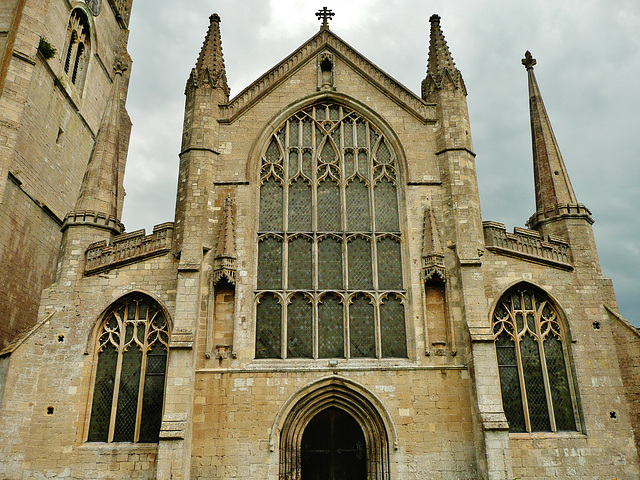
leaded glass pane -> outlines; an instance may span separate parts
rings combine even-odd
[[[265,154],[265,160],[269,163],[278,163],[281,161],[281,157],[280,150],[278,146],[277,141],[273,139],[270,144]]]
[[[376,358],[375,341],[374,307],[369,298],[363,295],[357,295],[349,306],[349,322],[350,344],[350,358],[367,357]]]
[[[347,147],[352,147],[354,146],[353,137],[353,124],[351,119],[349,119],[343,123],[344,134],[343,139],[344,137],[344,146]]]
[[[134,442],[135,427],[140,379],[140,373],[142,352],[134,342],[123,354],[120,383],[118,393],[118,399],[116,415],[116,420],[113,439],[114,442]],[[131,331],[133,336],[133,326],[129,324],[127,328],[127,337]]]
[[[312,278],[313,274],[312,267],[312,244],[310,240],[304,237],[296,237],[289,242],[288,263],[289,261],[288,276],[288,285],[289,289],[312,289]]]
[[[318,225],[318,231],[324,232],[341,231],[341,212],[340,191],[338,183],[331,179],[325,179],[318,183],[317,191],[318,215],[317,219]]]
[[[383,139],[380,143],[376,153],[376,158],[378,162],[382,164],[386,164],[391,162],[391,154],[384,141]]]
[[[299,144],[299,140],[298,142],[299,136],[299,124],[297,119],[293,119],[290,121],[289,130],[289,145],[292,146],[298,146]]]
[[[147,353],[147,361],[144,386],[142,413],[140,427],[139,442],[147,443],[158,442],[163,410],[163,399],[166,367],[167,353],[166,348],[157,342]]]
[[[522,357],[522,365],[531,425],[531,431],[550,431],[549,414],[542,372],[539,349],[537,341],[529,334],[525,334],[521,340],[520,348]]]
[[[347,231],[360,232],[371,231],[371,222],[369,204],[369,192],[366,184],[358,178],[356,178],[348,184],[345,190],[346,196],[347,218]]]
[[[347,178],[351,177],[355,172],[355,162],[353,150],[349,150],[344,153],[345,170],[345,174]]]
[[[309,300],[301,294],[297,294],[292,298],[290,303],[287,308],[287,358],[311,358],[313,355],[313,344],[312,337],[313,333],[312,320],[312,306]]]
[[[318,288],[322,290],[338,290],[343,288],[342,245],[340,241],[332,237],[325,237],[318,242],[318,256],[319,260],[318,267]]]
[[[322,149],[320,156],[319,162],[327,163],[331,163],[335,162],[336,158],[336,152],[328,138],[327,139]]]
[[[407,354],[405,324],[404,307],[399,298],[395,297],[389,297],[384,301],[380,307],[380,320],[382,357],[388,357],[405,358]]]
[[[331,137],[336,146],[340,147],[341,142],[340,141],[340,137],[341,137],[339,128],[337,128],[332,132]]]
[[[282,231],[283,227],[283,189],[281,183],[273,177],[269,177],[262,185],[260,189],[260,224],[259,229],[262,231]]]
[[[311,121],[308,117],[303,120],[303,128],[302,143],[303,147],[312,147],[312,132],[313,130]]]
[[[290,178],[295,176],[298,172],[298,150],[296,149],[291,149],[289,152],[289,176]]]
[[[347,246],[348,250],[348,288],[351,290],[369,290],[373,288],[371,258],[371,245],[368,240],[360,237],[356,237],[350,241]]]
[[[517,362],[515,345],[513,341],[504,330],[496,339],[496,350],[500,379],[503,406],[509,425],[510,432],[525,432],[526,428],[523,407],[520,382]]]
[[[378,249],[377,255],[378,259],[378,288],[384,290],[397,290],[402,289],[402,275],[401,252],[400,242],[390,237],[384,237],[378,241],[377,247]]]
[[[118,355],[116,347],[112,343],[107,343],[103,351],[99,353],[95,385],[93,395],[93,400],[89,430],[88,442],[108,442],[109,426],[111,415],[116,369]],[[101,339],[101,343],[107,341],[109,335],[105,334]]]
[[[361,119],[356,120],[357,146],[363,147],[367,147],[366,130],[366,126],[365,122]]]
[[[337,105],[330,105],[329,108],[329,119],[334,121],[338,121],[340,118],[340,107]]]
[[[572,431],[576,431],[576,426],[571,397],[571,393],[568,380],[562,345],[561,341],[555,336],[548,336],[544,341],[544,348],[552,399],[557,430]]]
[[[311,231],[312,204],[311,197],[311,186],[305,181],[299,178],[291,182],[289,189],[289,209],[288,232],[303,231],[307,232]]]
[[[358,171],[362,177],[367,178],[369,178],[369,174],[368,157],[366,152],[364,151],[359,151],[358,154]]]
[[[258,290],[277,289],[282,288],[282,244],[281,240],[273,237],[267,237],[260,240],[258,247],[258,265],[257,286]]]
[[[256,358],[281,358],[281,347],[282,333],[281,328],[282,324],[281,311],[281,306],[274,294],[268,293],[260,298],[260,302],[257,306],[256,319]]]
[[[399,231],[398,211],[396,186],[385,177],[374,186],[374,192],[376,215],[376,231],[381,232],[395,232]]]
[[[312,156],[311,151],[307,150],[304,150],[302,156],[302,169],[303,173],[309,177],[311,177],[312,173]]]
[[[334,294],[327,294],[322,299],[318,305],[318,354],[319,358],[340,358],[344,357],[344,332],[343,309],[338,296]]]

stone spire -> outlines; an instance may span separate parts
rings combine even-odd
[[[448,84],[455,89],[461,89],[462,93],[467,94],[465,85],[460,72],[456,67],[442,31],[440,24],[440,16],[435,14],[430,17],[430,40],[427,73],[426,77],[422,83],[422,98],[428,102],[435,90],[440,90]]]
[[[114,67],[115,73],[111,93],[101,121],[92,153],[90,157],[74,211],[68,217],[68,221],[74,216],[76,224],[80,214],[85,216],[89,213],[105,218],[108,225],[114,224],[119,226],[115,229],[122,231],[122,226],[117,218],[118,214],[118,199],[120,187],[119,168],[120,164],[121,110],[122,99],[121,94],[122,75],[128,67],[119,60]]]
[[[209,17],[210,23],[201,51],[196,64],[187,83],[187,89],[204,85],[209,85],[214,88],[220,88],[228,99],[230,92],[228,85],[222,49],[222,44],[220,32],[220,18],[218,14],[214,14]]]
[[[533,67],[537,63],[528,50],[522,62],[528,72],[528,82],[534,173],[537,212],[529,221],[530,226],[534,229],[540,220],[559,216],[565,214],[586,214],[590,213],[583,205],[579,204],[572,186],[547,114],[534,73]]]
[[[230,196],[225,199],[223,214],[223,221],[218,240],[214,262],[212,277],[212,281],[214,285],[225,278],[232,284],[236,283],[237,271],[237,267],[236,263],[237,259],[235,243],[235,222],[234,199]]]

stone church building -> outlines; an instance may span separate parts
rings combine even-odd
[[[212,14],[202,49],[187,83],[175,220],[145,231],[125,232],[122,222],[123,175],[131,126],[125,107],[130,60],[126,50],[131,0],[4,0],[0,6],[0,269],[3,281],[0,318],[0,478],[363,480],[592,478],[640,479],[639,335],[619,314],[611,280],[602,276],[588,208],[576,198],[536,82],[533,57],[527,51],[523,63],[529,86],[536,210],[523,227],[508,233],[502,223],[482,220],[463,75],[455,65],[437,14],[431,17],[426,73],[419,97],[370,62],[329,28],[332,11],[319,11],[320,31],[235,97],[229,95],[218,17]]]

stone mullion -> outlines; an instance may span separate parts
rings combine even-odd
[[[518,330],[518,325],[516,319],[516,312],[513,305],[513,300],[510,299],[510,314],[512,323],[514,327],[514,345],[515,345],[518,373],[520,380],[520,385],[523,408],[523,413],[525,421],[525,427],[527,432],[531,432],[531,426],[526,389],[526,385],[522,361],[520,346],[521,337],[524,336]],[[526,318],[523,318],[523,327],[525,327]],[[526,328],[523,329],[526,335]]]
[[[557,431],[553,406],[553,399],[551,395],[550,381],[547,367],[543,341],[541,330],[540,316],[542,307],[538,313],[535,309],[535,298],[532,294],[532,306],[537,339],[539,354],[541,358],[541,367],[542,371],[544,388],[546,396],[546,400],[549,414],[550,426],[553,432]]]
[[[129,306],[128,304],[123,314],[123,320],[118,319],[118,317],[114,312],[114,316],[118,321],[120,333],[119,339],[118,354],[116,365],[116,374],[114,380],[114,386],[111,409],[111,414],[110,418],[107,443],[111,443],[113,440],[116,419],[118,400],[123,358],[123,351],[125,346],[126,336],[126,319],[128,315],[128,310]]]
[[[147,308],[145,323],[144,325],[145,329],[143,343],[141,362],[139,385],[136,413],[134,435],[134,442],[138,442],[139,438],[143,401],[145,380],[147,363],[147,355],[149,348],[148,344],[150,323],[149,318],[148,317],[151,309]],[[136,310],[136,320],[139,319],[139,303],[137,303]],[[138,327],[139,323],[137,323],[136,328]],[[136,331],[133,333],[137,333],[137,329]]]
[[[342,267],[343,319],[343,341],[344,355],[347,360],[350,356],[350,333],[348,311],[349,298],[348,289],[348,273],[349,269],[348,258],[347,216],[346,209],[346,186],[347,178],[346,166],[344,160],[344,150],[342,147],[340,153],[342,160],[339,165],[339,176],[341,223],[341,230],[340,235],[342,239],[341,245],[342,251]],[[353,145],[355,123],[349,121],[349,128]],[[344,122],[342,122],[341,142],[344,146]],[[355,155],[354,157],[354,167],[355,165]]]

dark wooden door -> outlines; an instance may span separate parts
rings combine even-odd
[[[302,439],[302,480],[366,480],[367,476],[366,467],[367,467],[365,441],[363,432],[359,425],[353,417],[341,409],[334,407],[330,407],[317,414],[306,427]]]

